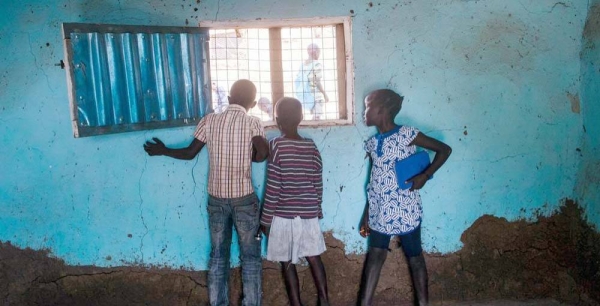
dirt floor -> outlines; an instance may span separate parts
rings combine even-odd
[[[430,280],[430,294],[433,305],[600,305],[600,235],[582,220],[580,207],[569,201],[558,213],[550,217],[541,217],[534,224],[523,221],[511,222],[491,216],[482,216],[462,235],[463,249],[453,254],[426,254]],[[59,260],[48,256],[47,252],[17,249],[9,243],[0,243],[0,297],[6,305],[207,305],[206,272],[131,267],[103,268],[87,266],[68,266]],[[330,296],[333,305],[355,305],[364,255],[345,255],[343,243],[326,234],[328,249],[323,258],[327,270]],[[412,292],[407,265],[400,249],[391,245],[392,250],[388,257],[377,290],[376,305],[412,305]],[[286,294],[278,265],[264,261],[264,305],[286,305]],[[308,266],[299,266],[299,273],[303,300],[306,305],[316,305],[316,293]],[[234,268],[231,279],[231,297],[233,305],[240,305],[240,270]]]

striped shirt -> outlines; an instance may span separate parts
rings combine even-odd
[[[225,111],[219,114],[211,113],[204,117],[197,126],[194,137],[207,145],[209,154],[209,170],[208,193],[216,198],[236,198],[245,196],[254,192],[251,180],[252,139],[255,135],[264,137],[264,130],[258,118],[249,116],[245,108],[231,103]]]
[[[291,219],[298,216],[304,219],[322,217],[321,205],[323,192],[322,173],[322,163],[320,154],[312,139],[288,139],[281,136],[270,140],[270,152],[267,169],[267,180],[265,200],[262,210],[261,225],[270,226],[273,216]]]

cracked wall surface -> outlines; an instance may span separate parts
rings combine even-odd
[[[600,236],[583,218],[583,209],[568,200],[555,215],[540,218],[535,223],[522,220],[512,222],[490,215],[482,216],[462,234],[463,249],[449,254],[429,253],[425,255],[428,268],[431,301],[437,305],[452,305],[456,301],[511,300],[532,300],[551,298],[567,305],[600,305]],[[139,304],[164,305],[207,305],[206,273],[163,268],[70,266],[58,259],[49,257],[47,252],[16,248],[10,244],[0,244],[0,296],[6,305],[135,305]],[[347,254],[343,242],[326,233],[327,250],[322,256],[326,271],[332,305],[355,305],[364,255]],[[412,292],[406,259],[394,240],[376,291],[375,305],[412,305]],[[286,305],[286,295],[279,264],[263,261],[263,305]],[[298,269],[302,299],[305,305],[316,305],[317,296],[309,267],[299,264]],[[230,294],[233,305],[240,305],[241,274],[239,269],[234,269],[230,281]]]
[[[315,140],[323,157],[325,184],[322,227],[343,243],[346,254],[362,254],[366,245],[356,232],[356,225],[365,203],[366,164],[362,142],[375,132],[362,124],[363,98],[372,89],[390,87],[407,96],[397,122],[414,126],[452,146],[454,155],[422,192],[424,207],[423,241],[426,252],[448,254],[462,249],[461,234],[483,214],[514,220],[522,218],[533,220],[556,211],[562,199],[573,197],[580,162],[582,116],[586,116],[586,95],[580,94],[582,35],[589,6],[581,1],[379,1],[291,1],[165,1],[127,2],[112,0],[54,1],[27,0],[4,3],[0,21],[0,138],[2,143],[0,189],[0,240],[20,248],[46,249],[69,265],[111,267],[136,265],[206,270],[210,247],[206,209],[207,151],[190,161],[178,161],[162,157],[147,158],[141,147],[145,140],[158,136],[172,146],[185,146],[191,141],[193,126],[74,139],[72,135],[65,72],[55,65],[63,58],[60,22],[71,22],[195,26],[199,20],[264,19],[351,15],[355,74],[354,125],[303,129],[300,133]],[[257,191],[262,196],[265,164],[256,164],[252,172]],[[574,97],[581,96],[581,112],[573,111]],[[231,255],[236,259],[239,252],[235,243]],[[278,133],[270,129],[266,134],[271,138]]]

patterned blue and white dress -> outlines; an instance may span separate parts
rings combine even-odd
[[[369,204],[369,227],[378,232],[389,235],[401,235],[409,233],[416,229],[420,224],[422,215],[422,207],[420,195],[418,190],[413,191],[400,189],[398,185],[395,170],[395,163],[415,153],[416,145],[410,145],[420,131],[416,128],[407,126],[398,126],[391,131],[373,136],[366,141],[364,146],[366,151],[372,158],[372,165],[370,181],[367,187],[367,196]]]

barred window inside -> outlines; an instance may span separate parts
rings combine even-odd
[[[303,102],[304,122],[310,125],[333,122],[341,122],[349,119],[348,108],[346,97],[346,65],[344,29],[343,24],[328,24],[330,25],[253,27],[243,28],[224,28],[210,30],[210,64],[212,92],[212,108],[217,112],[223,111],[229,103],[227,99],[230,86],[238,79],[249,79],[257,86],[257,106],[248,112],[273,125],[273,111],[276,101],[283,96],[294,97]]]

